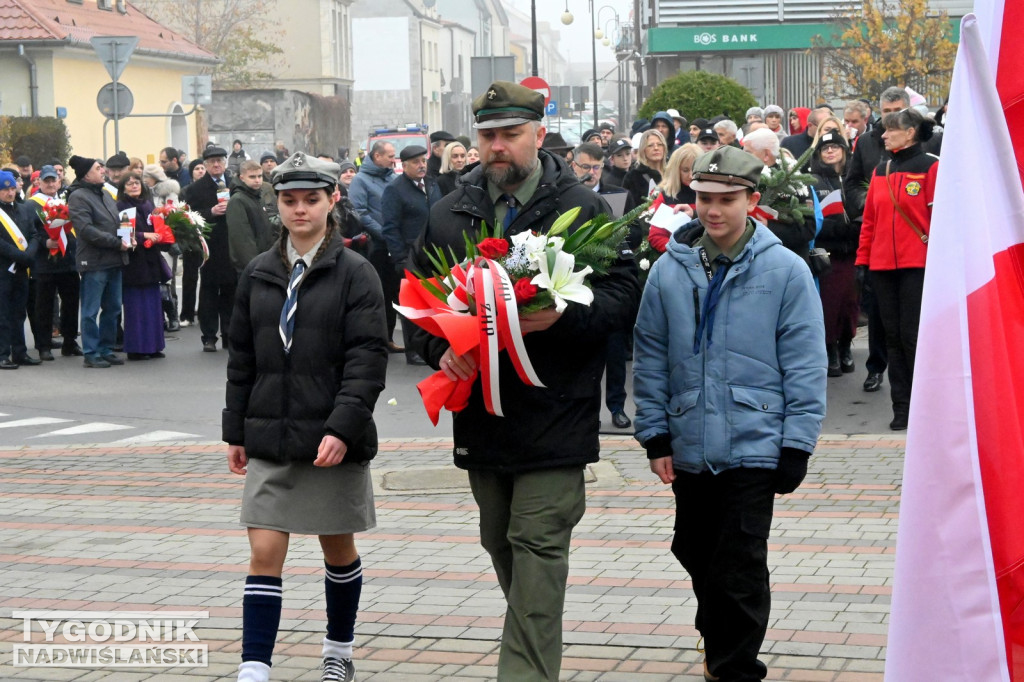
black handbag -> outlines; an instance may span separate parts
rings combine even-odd
[[[825,248],[816,247],[809,250],[809,263],[812,274],[816,277],[820,278],[825,276],[831,272],[832,266],[830,259],[829,253]]]

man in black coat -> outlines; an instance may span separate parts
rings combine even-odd
[[[427,163],[426,176],[435,179],[440,175],[440,169],[442,162],[442,156],[446,146],[456,140],[451,134],[442,130],[431,133],[429,137],[430,145],[430,157]]]
[[[595,300],[589,305],[569,303],[560,314],[553,308],[519,316],[526,351],[544,387],[531,387],[521,382],[507,353],[500,353],[497,362],[503,418],[486,412],[475,357],[456,355],[446,341],[416,329],[411,337],[415,348],[430,366],[441,369],[452,380],[473,380],[468,406],[453,416],[455,466],[466,469],[480,513],[481,544],[489,553],[508,605],[496,677],[505,680],[557,680],[561,664],[562,620],[571,533],[585,511],[584,467],[598,460],[602,374],[607,336],[635,316],[641,291],[628,254],[611,265],[606,276],[590,278]],[[540,148],[545,135],[543,96],[511,82],[497,81],[473,102],[481,160],[457,188],[432,207],[422,245],[453,250],[457,259],[464,257],[464,234],[479,240],[481,224],[504,226],[506,237],[530,230],[545,233],[561,214],[577,206],[582,210],[570,230],[610,209],[598,194],[581,184],[562,159]],[[421,249],[414,249],[413,264],[425,273],[432,269]]]
[[[28,355],[24,332],[29,288],[28,270],[39,247],[39,241],[29,216],[35,204],[16,203],[18,191],[15,176],[7,171],[0,171],[0,369],[16,369],[22,365],[39,365],[40,361]]]
[[[207,241],[209,249],[209,258],[200,269],[201,281],[199,291],[198,315],[202,336],[203,352],[216,352],[218,328],[223,342],[229,329],[237,281],[237,273],[231,262],[226,214],[229,196],[230,177],[226,170],[227,151],[222,148],[212,145],[204,150],[203,159],[207,172],[203,177],[189,185],[185,191],[186,202],[202,216],[211,229]],[[182,316],[188,311],[183,309]]]
[[[403,277],[406,263],[410,249],[421,236],[426,225],[431,207],[441,199],[441,193],[434,178],[427,176],[427,151],[423,146],[412,145],[403,149],[400,154],[404,174],[395,176],[382,192],[382,231],[393,263],[399,278]],[[406,360],[408,364],[419,365],[427,364],[411,347],[406,340],[405,347]],[[413,325],[403,317],[401,321],[404,339],[409,339]]]

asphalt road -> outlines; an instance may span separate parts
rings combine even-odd
[[[220,440],[220,423],[224,392],[227,352],[202,353],[198,327],[191,327],[167,336],[166,359],[134,362],[104,370],[85,369],[80,358],[59,357],[40,366],[0,372],[0,447],[36,445]],[[857,372],[829,380],[828,412],[822,432],[833,434],[885,434],[891,417],[887,384],[877,393],[862,392],[866,343],[864,328],[853,346]],[[387,384],[375,411],[381,437],[450,437],[450,417],[443,414],[438,427],[433,427],[422,408],[415,384],[430,373],[429,368],[406,365],[403,354],[390,356]],[[609,413],[603,412],[603,429],[611,433],[623,433],[611,426]],[[626,412],[633,415],[631,403]]]

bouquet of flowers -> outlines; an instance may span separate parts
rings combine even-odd
[[[470,234],[464,233],[466,257],[462,260],[438,247],[426,252],[434,270],[428,276],[406,271],[395,308],[402,315],[431,334],[447,339],[456,355],[474,354],[480,369],[485,407],[491,414],[502,416],[498,383],[498,358],[501,351],[507,351],[520,379],[531,386],[544,387],[527,355],[518,316],[549,308],[562,312],[570,302],[590,306],[594,297],[587,277],[605,274],[618,255],[630,223],[639,214],[640,208],[615,221],[599,215],[567,235],[567,231],[580,213],[578,206],[559,217],[545,234],[529,231],[503,238],[500,227],[482,227],[481,241],[475,242]],[[444,372],[437,372],[417,385],[429,416],[436,426],[442,407],[457,413],[467,406],[473,381],[451,381]]]
[[[210,232],[210,228],[199,213],[191,210],[188,204],[175,204],[169,201],[161,207],[154,209],[150,217],[150,222],[155,232],[161,235],[161,243],[177,243],[183,251],[202,251],[204,263],[209,257],[209,250],[206,239]]]
[[[49,238],[57,242],[58,246],[50,249],[49,255],[55,258],[59,252],[61,256],[65,255],[68,243],[67,235],[72,232],[73,228],[70,218],[68,207],[65,200],[54,198],[50,198],[45,205],[40,206],[36,209],[38,217],[43,224]]]

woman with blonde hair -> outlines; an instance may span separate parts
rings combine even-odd
[[[637,163],[636,167],[628,171],[623,178],[623,188],[630,192],[637,205],[644,203],[661,182],[666,169],[667,144],[663,135],[658,130],[650,129],[642,134],[639,142]]]
[[[664,197],[664,202],[673,205],[681,204],[694,205],[696,201],[696,194],[689,186],[691,181],[693,164],[699,156],[705,152],[698,145],[693,143],[686,143],[673,152],[668,162],[664,176],[658,186]]]
[[[838,132],[843,135],[845,129],[845,125],[838,117],[833,114],[825,117],[820,121],[814,138],[811,147],[817,149],[822,136],[830,132]]]
[[[455,189],[458,177],[466,166],[467,158],[467,148],[461,143],[456,141],[448,144],[445,148],[442,157],[440,172],[437,178],[437,183],[442,196],[446,195]]]

